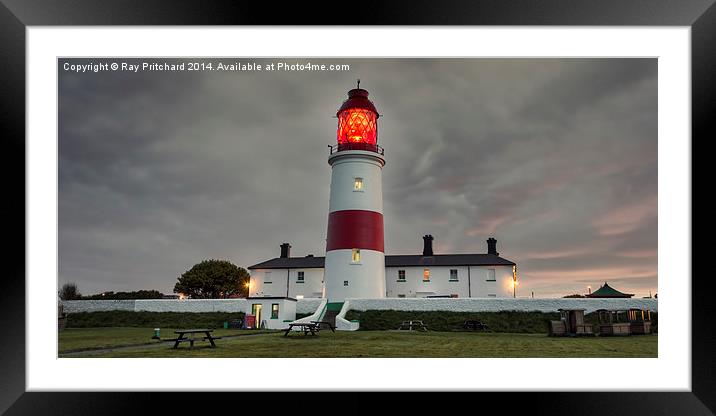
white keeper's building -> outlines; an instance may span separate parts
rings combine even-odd
[[[413,297],[468,297],[479,298],[496,297],[500,298],[513,297],[516,274],[516,264],[499,256],[496,250],[496,240],[492,239],[487,240],[488,252],[479,254],[432,254],[433,236],[424,236],[424,249],[422,255],[385,255],[385,297],[394,298]],[[325,257],[315,257],[310,255],[303,257],[290,257],[290,244],[285,243],[281,245],[280,256],[249,267],[251,276],[249,297],[284,297],[296,299],[325,297]]]

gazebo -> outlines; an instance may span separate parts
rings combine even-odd
[[[610,286],[605,281],[604,285],[597,290],[589,294],[585,295],[588,298],[630,298],[634,296],[634,294],[630,294],[621,292],[615,289]]]

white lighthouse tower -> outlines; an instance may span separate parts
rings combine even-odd
[[[331,146],[328,162],[332,169],[325,263],[325,294],[329,303],[343,302],[347,298],[384,298],[386,294],[382,186],[382,168],[385,164],[384,151],[377,143],[377,120],[379,116],[377,109],[368,98],[368,91],[360,89],[358,80],[358,87],[349,91],[348,96],[338,111],[337,145]]]

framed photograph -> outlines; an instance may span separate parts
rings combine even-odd
[[[130,412],[142,403],[126,397],[140,391],[407,391],[512,392],[515,411],[551,408],[557,413],[663,413],[714,414],[714,365],[709,281],[692,271],[692,144],[696,136],[711,137],[716,10],[710,2],[574,2],[467,2],[447,5],[384,6],[360,17],[360,26],[332,26],[349,6],[332,7],[327,16],[234,3],[203,5],[150,3],[137,10],[120,3],[59,5],[49,2],[2,2],[1,14],[4,129],[12,155],[5,167],[11,190],[5,209],[23,244],[9,244],[12,276],[2,293],[7,341],[1,348],[4,371],[1,408],[11,413],[94,413],[104,407]]]

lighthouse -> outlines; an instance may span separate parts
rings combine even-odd
[[[378,134],[377,123],[379,114],[375,106],[368,97],[368,91],[360,88],[360,80],[356,88],[348,91],[348,96],[336,113],[338,120],[336,145],[330,146],[328,162],[332,170],[331,179],[325,262],[325,295],[329,302],[342,302],[347,298],[384,298],[386,293],[382,185],[382,169],[385,164],[384,151],[377,143]]]

